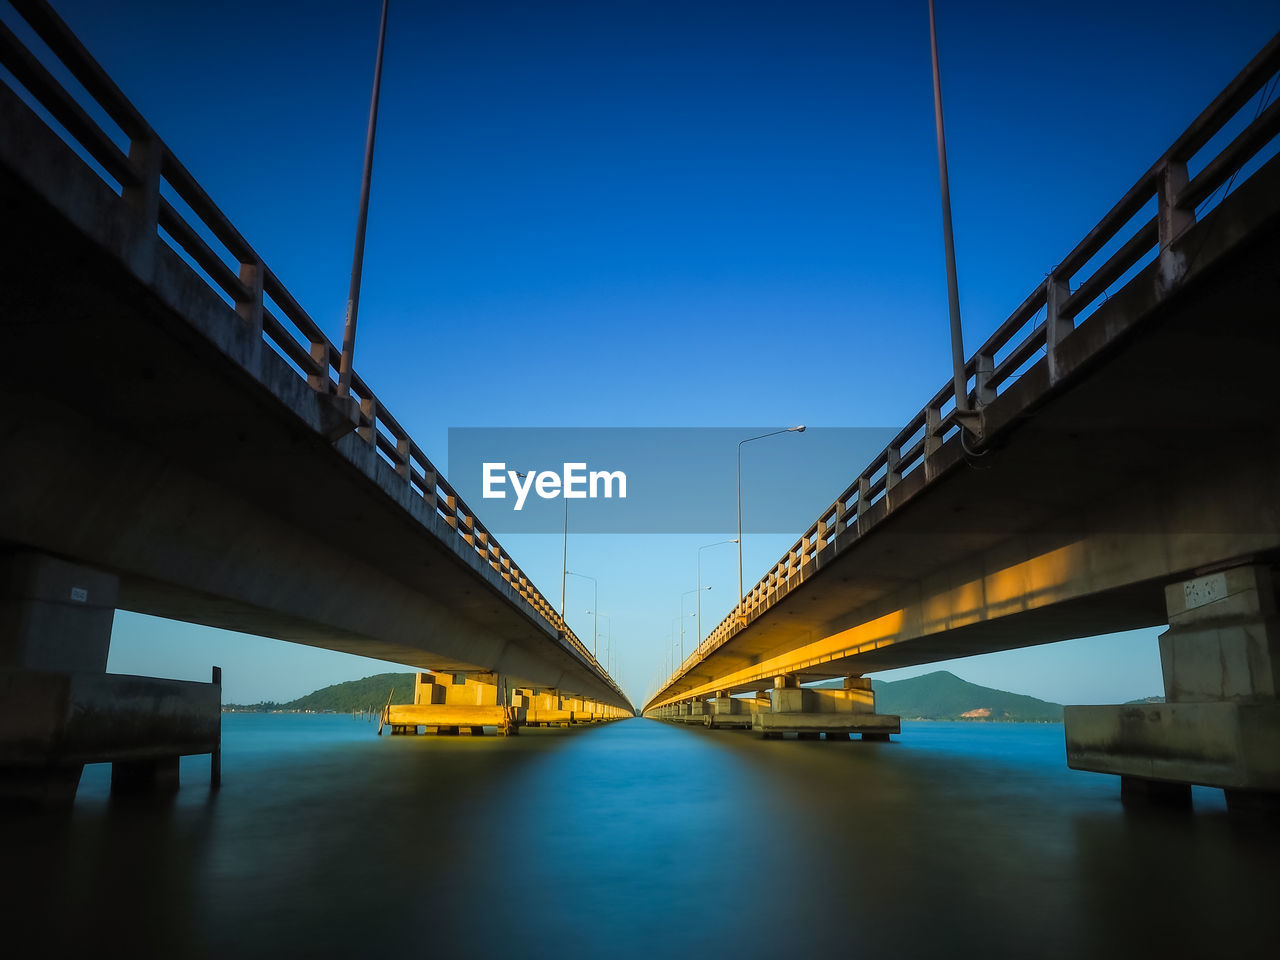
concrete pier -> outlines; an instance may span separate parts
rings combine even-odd
[[[390,726],[392,735],[416,734],[419,728],[426,728],[439,735],[454,735],[464,731],[476,735],[483,735],[489,727],[504,735],[515,735],[525,720],[527,708],[523,703],[514,704],[504,679],[496,673],[450,673],[423,671],[416,673],[413,704],[388,705],[384,723]]]
[[[727,692],[720,692],[717,696],[707,702],[708,711],[704,723],[709,729],[724,728],[751,728],[753,715],[759,709],[757,700],[731,697]]]
[[[216,666],[210,684],[110,674],[105,672],[118,586],[115,576],[39,553],[14,553],[0,557],[0,800],[62,806],[73,802],[84,763],[113,762],[112,789],[120,792],[171,791],[178,787],[178,758],[185,755],[211,753],[211,783],[216,786],[219,778],[221,676]]]
[[[1170,627],[1159,639],[1166,703],[1114,706],[1067,706],[1065,714],[1066,759],[1072,768],[1120,775],[1123,800],[1190,804],[1190,784],[1223,788],[1231,808],[1280,807],[1280,623],[1275,572],[1263,565],[1241,566],[1170,585],[1164,591]]]
[[[567,708],[565,700],[557,691],[542,691],[542,692],[527,694],[529,701],[526,723],[531,726],[559,726],[566,727],[574,722],[574,712]]]
[[[785,733],[794,733],[801,739],[816,739],[824,734],[827,740],[850,739],[853,734],[860,734],[863,740],[888,740],[891,734],[901,733],[899,716],[876,714],[874,692],[870,679],[862,677],[845,677],[843,689],[820,689],[799,687],[794,676],[786,675],[775,678],[775,687],[769,691],[770,701],[769,710],[757,712],[752,718],[752,729],[766,739],[779,738]]]

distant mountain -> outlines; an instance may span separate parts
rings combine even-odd
[[[1059,704],[970,683],[947,671],[937,671],[920,677],[888,682],[873,680],[877,713],[900,715],[906,719],[1004,721],[1009,722],[1061,722],[1064,708]],[[832,680],[815,685],[821,687],[841,687],[843,680]]]
[[[1152,704],[1159,704],[1167,702],[1165,698],[1162,694],[1161,696],[1152,696],[1133,700],[1125,702],[1125,705]]]
[[[412,703],[415,675],[411,673],[386,673],[328,686],[286,703],[265,702],[251,705],[224,704],[223,711],[232,712],[302,711],[350,713],[363,708],[382,709],[394,689],[393,703]]]

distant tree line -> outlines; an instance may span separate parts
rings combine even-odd
[[[415,674],[411,673],[386,673],[328,686],[288,702],[265,701],[255,704],[223,704],[223,712],[255,712],[298,711],[350,713],[362,709],[380,710],[387,702],[394,688],[393,704],[412,703]]]

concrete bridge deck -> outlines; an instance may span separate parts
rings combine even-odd
[[[18,690],[55,689],[17,676],[27,671],[103,673],[113,609],[126,609],[453,673],[491,673],[506,697],[514,688],[545,689],[631,714],[626,696],[358,374],[348,396],[337,389],[338,350],[43,0],[10,2],[50,49],[38,56],[0,23],[0,60],[15,79],[0,86],[0,326],[9,360],[0,383],[0,459],[6,467],[0,510],[0,667]],[[0,766],[29,757],[0,731]],[[70,93],[54,72],[68,70],[89,94]]]
[[[1259,703],[1270,718],[1280,686],[1274,567],[1280,560],[1280,427],[1275,415],[1280,338],[1280,158],[1272,147],[1280,127],[1280,102],[1251,104],[1268,90],[1280,64],[1277,36],[966,363],[974,418],[962,424],[947,388],[941,389],[650,699],[644,711],[651,716],[680,703],[773,687],[774,712],[796,684],[916,664],[1174,622],[1182,590],[1222,602],[1176,636],[1194,632],[1203,647],[1162,645],[1167,695],[1205,708],[1159,711],[1123,731],[1114,717],[1094,718],[1093,755],[1123,755],[1125,738],[1143,742],[1135,751],[1171,750],[1191,712],[1208,721],[1208,705],[1233,716],[1217,733],[1211,778],[1192,782],[1280,790],[1280,773],[1269,762],[1242,773],[1227,758],[1248,722],[1230,703]],[[1280,724],[1267,720],[1267,732],[1251,751],[1260,756],[1280,743]],[[1221,584],[1197,579],[1236,568]]]

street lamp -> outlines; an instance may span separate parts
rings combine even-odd
[[[568,521],[568,499],[563,497],[564,503],[563,539],[562,556],[562,591],[559,612],[563,625],[568,626],[564,621],[566,596],[566,581],[569,574],[567,570],[567,543]],[[528,478],[528,473],[516,471],[516,476],[522,479]]]
[[[562,554],[562,593],[560,611],[562,620],[564,619],[566,588],[566,579],[568,574],[567,567],[567,543],[568,521],[568,497],[562,497],[564,502],[563,541]]]
[[[605,619],[608,630],[608,644],[606,656],[607,665],[606,669],[612,678],[613,673],[613,666],[612,662],[613,650],[612,646],[611,621],[610,615],[598,614],[598,611],[590,610],[585,612]]]
[[[731,538],[702,546],[698,548],[698,586],[701,591],[701,579],[700,570],[701,552],[708,548],[720,545],[739,542],[738,538]],[[700,645],[703,639],[702,635],[700,616],[700,591],[698,597],[697,622],[698,641]]]
[[[344,327],[343,342],[339,362],[338,396],[349,397],[353,374],[353,356],[358,313],[374,149],[387,21],[388,0],[383,0],[371,100],[366,139],[358,217]]]
[[[684,644],[685,626],[683,620],[684,616],[683,603],[685,597],[693,594],[697,594],[700,608],[700,599],[701,585],[693,590],[685,591],[681,596],[681,627],[680,636],[681,662],[683,662],[684,656]],[[707,590],[712,589],[708,585]],[[691,616],[697,616],[696,613]]]
[[[598,583],[596,578],[578,573],[565,570],[565,575],[571,575],[592,581],[593,585],[593,607],[598,605]],[[592,656],[596,657],[596,631],[597,621],[593,619],[593,639]],[[563,609],[563,599],[562,601],[562,611]]]
[[[672,618],[672,626],[671,635],[673,648],[678,644],[682,647],[682,643],[684,626],[683,621],[685,617],[682,609],[681,615]],[[678,639],[676,632],[675,625],[679,621],[681,634]],[[674,654],[671,672],[673,675],[677,666],[674,661]],[[681,649],[681,658],[680,663],[683,663],[683,652]],[[694,616],[694,613],[688,616]]]
[[[741,466],[742,447],[745,443],[789,432],[803,433],[807,427],[803,425],[798,425],[743,439],[738,443],[737,462],[737,509],[738,531],[738,602],[739,618],[745,622],[745,612],[743,608],[744,593],[743,589],[742,558],[742,525]]]
[[[609,613],[601,613],[592,608],[591,611],[585,611],[595,617],[604,617],[605,624],[609,629],[609,649],[613,650],[613,621],[609,619]],[[614,676],[611,668],[605,666],[610,676]],[[609,660],[609,655],[605,653],[604,659]]]

